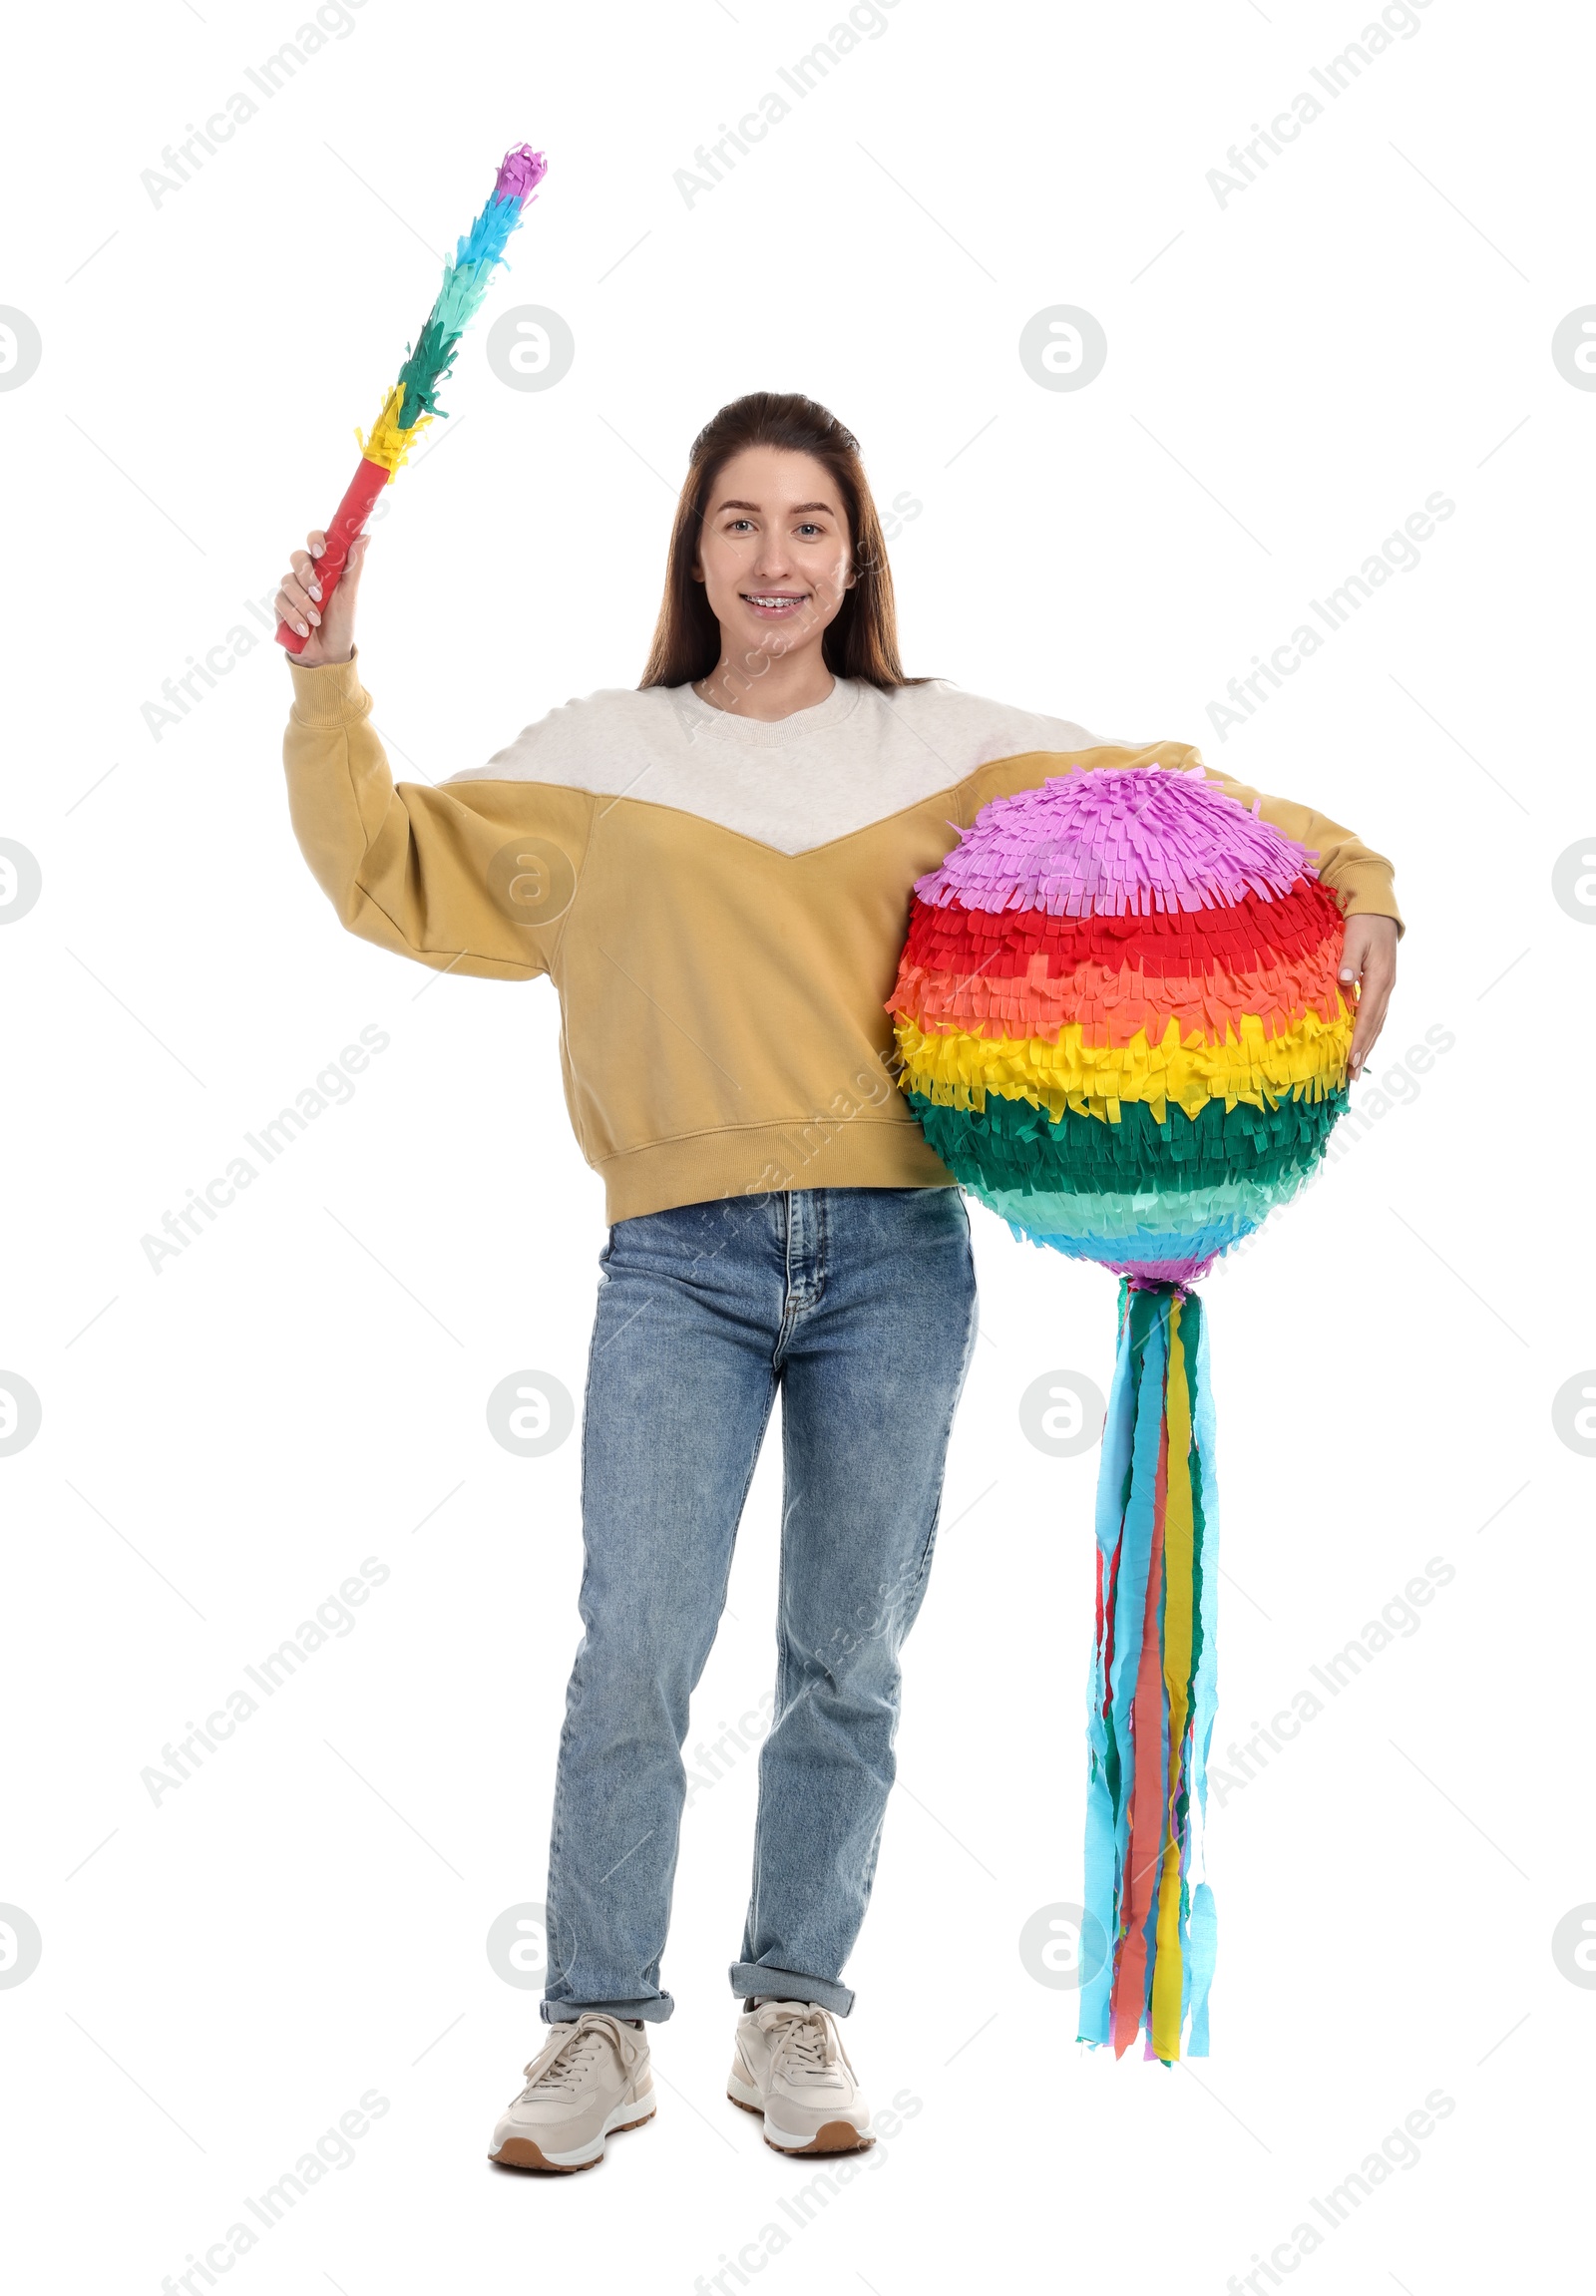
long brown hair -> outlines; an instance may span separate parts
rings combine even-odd
[[[825,407],[799,393],[754,392],[721,407],[694,440],[672,530],[662,601],[640,688],[679,685],[710,676],[721,659],[721,635],[703,583],[692,573],[713,489],[728,462],[744,449],[766,446],[810,455],[824,466],[840,494],[847,515],[855,578],[822,638],[823,659],[835,676],[862,680],[888,691],[927,680],[907,678],[899,655],[895,603],[884,536],[854,435]]]

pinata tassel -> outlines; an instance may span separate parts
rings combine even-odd
[[[1090,1945],[1083,1941],[1080,2039],[1123,2052],[1145,2030],[1148,2056],[1168,2062],[1207,2053],[1207,2003],[1216,1945],[1212,1893],[1191,1875],[1206,1804],[1206,1758],[1213,1725],[1217,1524],[1212,1477],[1213,1418],[1202,1303],[1180,1285],[1127,1281],[1121,1284],[1119,1345],[1103,1441],[1097,1500],[1097,1637],[1088,1722],[1089,1768],[1085,1889]]]
[[[321,610],[323,614],[347,563],[349,552],[363,530],[380,493],[394,475],[388,468],[363,457],[326,532],[324,555],[316,562],[316,578],[321,590]],[[280,621],[275,632],[276,641],[297,655],[310,640]]]

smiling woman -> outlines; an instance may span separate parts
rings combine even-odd
[[[743,2001],[727,2093],[784,2152],[832,2152],[870,2145],[872,2121],[836,2028],[855,1998],[842,1979],[870,1897],[894,1765],[902,1650],[930,1577],[948,1440],[976,1332],[970,1228],[960,1191],[893,1082],[890,997],[913,892],[991,801],[1104,769],[1201,767],[1187,745],[1101,740],[1075,724],[904,672],[882,528],[853,434],[801,394],[754,393],[722,409],[695,439],[673,529],[661,608],[642,680],[553,708],[492,759],[437,786],[394,785],[357,671],[352,635],[364,541],[327,596],[315,576],[322,536],[294,555],[275,606],[305,632],[284,751],[293,823],[307,860],[350,931],[438,969],[506,980],[549,975],[561,997],[565,1096],[584,1154],[603,1179],[608,1218],[585,1405],[583,1624],[557,1768],[548,1894],[550,2040],[493,2135],[494,2160],[568,2171],[598,2162],[608,2134],[653,2116],[646,2026],[672,2014],[661,1976],[681,1811],[689,1702],[717,1630],[738,1523],[774,1402],[781,1396],[786,1478],[774,1715],[761,1754],[753,1886],[731,1991]],[[1347,920],[1344,995],[1358,1004],[1354,1071],[1379,1033],[1399,931],[1389,864],[1326,816],[1214,775],[1217,786],[1318,857],[1318,876]]]
[[[761,392],[724,407],[695,439],[672,531],[662,606],[641,687],[689,684],[711,705],[770,722],[824,699],[836,677],[856,678],[887,693],[932,681],[906,676],[899,658],[893,588],[882,528],[853,436],[810,401]]]

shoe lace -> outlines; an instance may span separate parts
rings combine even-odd
[[[524,2068],[528,2084],[518,2102],[528,2102],[535,2094],[573,2096],[581,2089],[606,2043],[624,2063],[627,2055],[616,2020],[598,2013],[587,2013],[553,2037],[542,2053]]]
[[[846,2063],[832,2018],[824,2010],[813,2004],[765,2003],[754,2014],[760,2029],[772,2039],[772,2073],[787,2078],[826,2079],[839,2061]]]

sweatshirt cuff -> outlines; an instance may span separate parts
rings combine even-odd
[[[1388,917],[1396,923],[1399,939],[1404,935],[1405,927],[1396,899],[1392,876],[1386,869],[1367,866],[1360,868],[1343,869],[1338,890],[1345,918],[1363,915]]]
[[[357,647],[346,662],[304,667],[290,654],[286,655],[293,686],[293,714],[300,723],[338,725],[364,718],[370,711],[370,698],[359,681]]]

